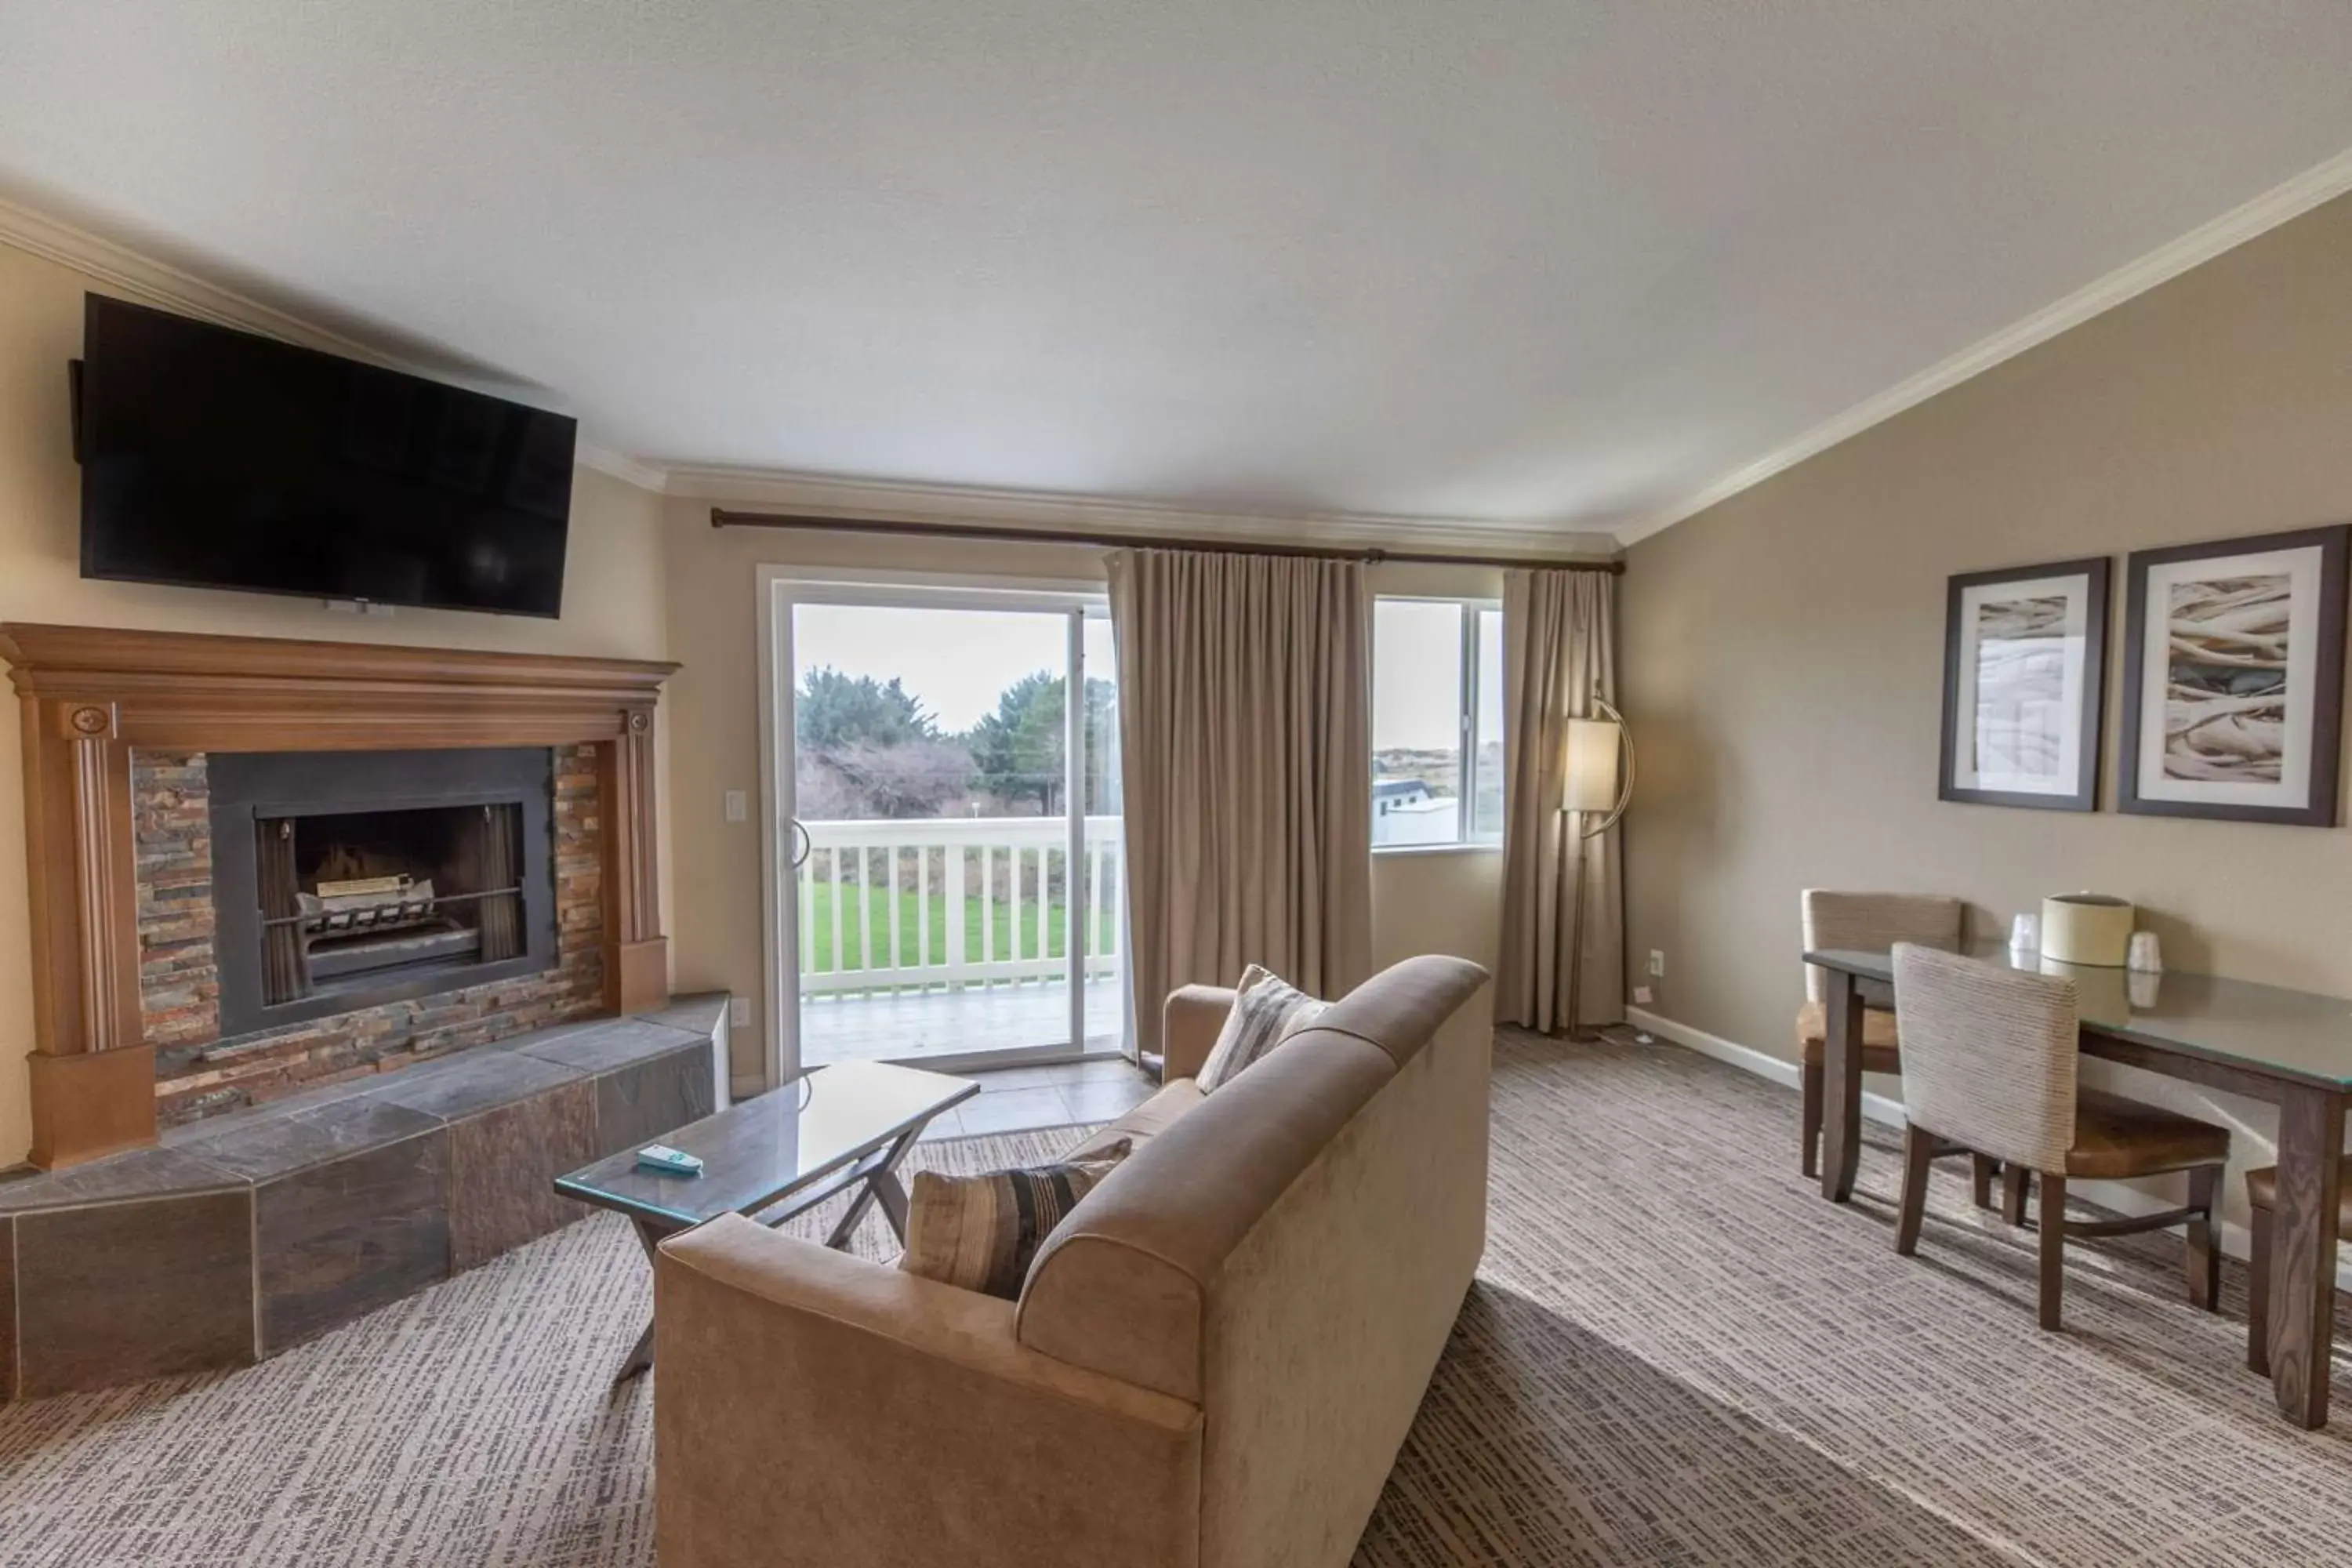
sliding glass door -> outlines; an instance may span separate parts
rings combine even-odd
[[[777,583],[770,616],[774,862],[771,873],[780,1068],[784,1074],[847,1059],[887,1060],[961,1068],[1049,1060],[1122,1048],[1126,1017],[1120,971],[1121,847],[1116,755],[1117,695],[1108,623],[1101,602],[1066,595]]]

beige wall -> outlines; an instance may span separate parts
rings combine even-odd
[[[404,609],[390,616],[357,616],[298,599],[82,581],[79,574],[79,473],[70,458],[65,366],[79,351],[83,292],[100,285],[74,270],[0,245],[0,619],[252,635],[650,658],[663,657],[667,641],[657,499],[602,474],[583,468],[576,476],[563,617],[559,621]],[[31,1012],[20,746],[14,714],[0,729],[0,1167],[20,1158],[30,1139],[23,1055],[31,1048]]]
[[[671,927],[677,983],[682,989],[720,988],[751,999],[756,1018],[763,1009],[760,825],[724,821],[726,790],[759,791],[756,574],[761,563],[861,571],[974,574],[1102,584],[1102,552],[1083,546],[961,542],[709,528],[708,500],[672,500],[665,535],[672,656],[685,665],[670,691],[672,852],[677,897]],[[1449,952],[1492,964],[1499,901],[1499,855],[1492,850],[1376,857],[1373,879],[1374,953],[1382,963],[1417,952]],[[1484,569],[1379,567],[1372,574],[1376,592],[1500,596],[1500,574]],[[765,1019],[737,1035],[735,1068],[739,1082],[759,1078]]]
[[[2352,994],[2352,831],[2137,817],[2114,813],[2125,552],[2352,520],[2352,197],[2306,216],[1633,548],[1621,601],[1625,707],[1642,742],[1642,795],[1627,823],[1629,963],[1665,951],[1657,1012],[1731,1041],[1787,1057],[1800,993],[1798,892],[1804,886],[1928,889],[1967,896],[1989,933],[2048,892],[2094,888],[2137,900],[2173,966]],[[1937,798],[1944,597],[1948,574],[2095,554],[2116,556],[2103,810],[2086,815],[1941,804]],[[2126,1088],[2239,1122],[2241,1163],[2268,1160],[2273,1122],[2266,1110],[2129,1076]]]

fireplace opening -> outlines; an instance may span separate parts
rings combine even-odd
[[[387,974],[417,968],[505,962],[522,952],[520,808],[516,802],[259,818],[257,823],[257,860],[262,910],[264,1005],[278,1005],[303,996],[373,985]]]
[[[503,748],[419,752],[215,753],[210,763],[222,1033],[224,1037],[544,970],[554,963],[551,754],[542,750]]]

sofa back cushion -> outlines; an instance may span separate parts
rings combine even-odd
[[[1251,1232],[1359,1113],[1486,984],[1486,971],[1465,960],[1424,956],[1377,975],[1145,1144],[1084,1198],[1036,1256],[1021,1297],[1017,1329],[1022,1342],[1043,1353],[1181,1398],[1202,1399],[1205,1326],[1224,1265]]]

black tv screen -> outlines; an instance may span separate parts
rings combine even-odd
[[[78,447],[82,468],[82,574],[87,577],[290,594],[321,598],[554,616],[560,614],[576,430],[571,417],[96,295],[88,296],[78,387]]]

